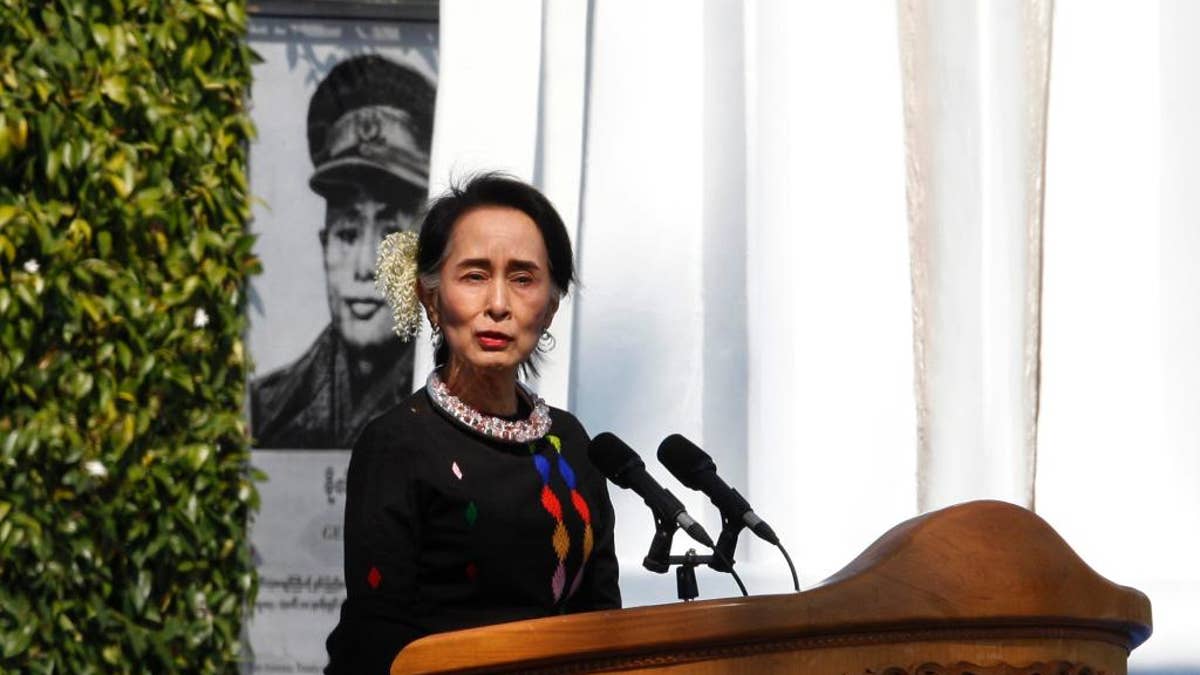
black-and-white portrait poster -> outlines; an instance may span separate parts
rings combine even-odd
[[[256,370],[249,387],[249,422],[254,441],[253,464],[269,476],[260,486],[261,507],[250,532],[261,583],[249,626],[249,672],[317,673],[326,665],[325,639],[336,624],[344,592],[342,527],[348,451],[365,423],[412,392],[413,345],[399,340],[392,331],[391,312],[373,283],[377,246],[390,232],[416,228],[416,217],[427,196],[437,65],[437,25],[426,22],[256,18],[251,24],[250,44],[263,61],[255,66],[251,105],[258,135],[250,149],[250,189],[256,200],[253,225],[264,272],[252,281],[249,346]]]

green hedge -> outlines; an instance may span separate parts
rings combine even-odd
[[[245,109],[252,54],[246,46],[243,0],[0,0],[0,672],[235,672],[245,611],[257,588],[245,536],[247,519],[259,500],[248,470],[249,446],[242,408],[248,365],[243,343],[246,282],[259,265],[251,253],[246,157],[252,126]]]

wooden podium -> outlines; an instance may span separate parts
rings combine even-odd
[[[1150,602],[1142,592],[1110,583],[1087,566],[1046,523],[1030,511],[1002,502],[978,501],[926,514],[895,526],[846,567],[816,587],[801,593],[693,602],[547,618],[434,635],[412,643],[395,658],[391,673],[806,673],[840,675],[1124,675],[1129,651],[1146,640],[1151,631]]]

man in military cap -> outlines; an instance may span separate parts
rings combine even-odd
[[[293,363],[256,380],[251,387],[251,420],[256,448],[349,449],[365,424],[411,392],[413,359],[412,344],[402,342],[393,334],[391,313],[374,284],[376,253],[381,240],[392,232],[414,228],[416,216],[426,196],[434,100],[434,86],[416,71],[375,55],[354,57],[338,64],[319,85],[310,102],[307,121],[309,150],[315,168],[309,187],[326,200],[324,227],[318,232],[322,248],[331,321],[308,350]]]

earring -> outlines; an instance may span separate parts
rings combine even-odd
[[[541,351],[545,352],[552,351],[556,346],[556,339],[550,332],[548,329],[544,329],[538,341],[538,346]]]
[[[436,325],[431,325],[430,342],[435,351],[441,346],[443,338],[440,326]]]

